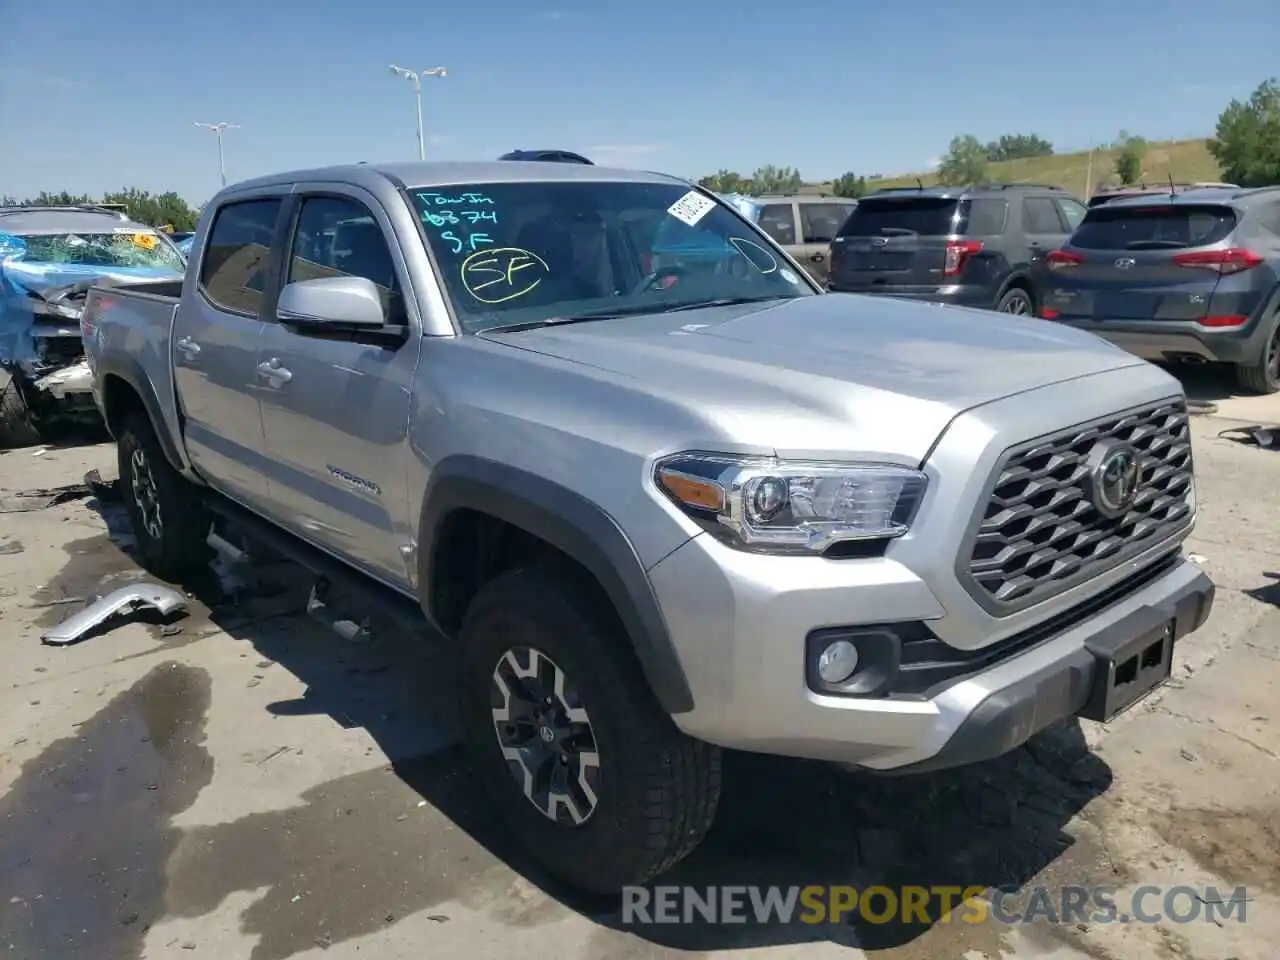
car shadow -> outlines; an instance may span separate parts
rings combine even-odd
[[[878,886],[1021,888],[1074,844],[1064,827],[1087,803],[1110,786],[1110,768],[1087,749],[1078,722],[1058,724],[999,760],[953,771],[897,778],[845,772],[826,764],[731,752],[726,755],[719,818],[700,849],[655,884],[706,887]],[[212,631],[200,629],[200,620],[252,645],[263,662],[280,666],[306,686],[298,698],[267,703],[263,718],[324,715],[346,729],[361,728],[373,739],[395,776],[478,844],[556,902],[600,925],[665,948],[706,951],[826,941],[876,950],[910,943],[940,920],[933,906],[928,921],[871,923],[855,916],[824,924],[768,919],[743,923],[635,924],[618,899],[583,896],[548,876],[505,832],[482,797],[462,749],[455,700],[458,665],[448,642],[425,631],[416,636],[371,613],[369,631],[352,641],[316,623],[303,613],[311,579],[294,564],[266,559],[234,575],[212,568],[182,585],[194,602],[190,643]],[[103,514],[122,549],[130,547],[116,507],[94,498],[86,503]],[[335,592],[332,603],[341,611],[348,599]],[[376,870],[395,871],[397,866],[383,859]]]
[[[1221,401],[1241,397],[1256,396],[1239,384],[1231,367],[1223,364],[1177,363],[1163,366],[1166,370],[1181,381],[1192,406],[1207,406],[1212,408],[1205,412],[1214,412],[1213,405]]]

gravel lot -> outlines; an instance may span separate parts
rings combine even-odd
[[[40,631],[75,610],[78,600],[142,575],[129,558],[127,528],[117,507],[84,497],[30,512],[0,514],[0,951],[22,960],[216,957],[220,960],[378,957],[569,958],[704,956],[754,949],[758,957],[874,956],[885,960],[1043,958],[1273,960],[1280,937],[1280,609],[1280,456],[1216,437],[1233,420],[1280,423],[1280,398],[1223,401],[1215,415],[1194,418],[1201,513],[1190,548],[1219,586],[1210,623],[1178,648],[1173,683],[1105,729],[1086,723],[1052,731],[998,762],[952,773],[899,780],[849,776],[819,765],[751,756],[730,757],[720,818],[708,842],[670,881],[706,884],[1116,885],[1248,886],[1247,922],[890,926],[623,926],[614,904],[575,900],[515,855],[475,799],[455,746],[447,653],[435,645],[377,630],[368,641],[347,642],[299,615],[307,584],[288,566],[263,567],[230,595],[217,578],[189,586],[194,598],[179,630],[136,620],[61,649],[40,644]],[[0,454],[0,495],[77,482],[90,467],[114,476],[114,448],[102,445]]]

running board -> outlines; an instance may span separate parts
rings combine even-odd
[[[308,602],[308,613],[335,629],[337,623],[351,623],[350,619],[338,617],[329,611],[325,599],[330,585],[351,594],[363,605],[393,619],[399,626],[414,631],[429,629],[429,622],[415,601],[350,567],[343,562],[219,495],[212,494],[205,500],[208,510],[243,535],[247,544],[258,543],[270,551],[303,567],[317,577],[319,592],[314,586]],[[230,559],[246,554],[217,533],[210,533],[210,545]],[[312,600],[316,601],[317,609],[313,610]]]

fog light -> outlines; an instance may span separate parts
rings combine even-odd
[[[820,678],[826,683],[835,685],[846,681],[856,670],[859,658],[857,649],[853,643],[848,640],[841,639],[834,642],[825,648],[819,657],[817,667]]]

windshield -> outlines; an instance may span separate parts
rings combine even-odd
[[[126,230],[119,230],[109,233],[79,233],[26,235],[21,237],[25,249],[20,258],[24,262],[44,263],[105,268],[138,268],[183,271],[185,266],[180,255],[173,245],[154,232]]]
[[[729,208],[698,192],[677,184],[597,181],[555,182],[518,182],[412,189],[410,193],[459,320],[469,330],[565,318],[653,313],[709,302],[763,300],[811,295],[816,291],[791,269],[773,244]]]

